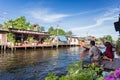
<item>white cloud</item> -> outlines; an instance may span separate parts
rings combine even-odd
[[[41,20],[41,21],[50,23],[51,22],[55,22],[59,21],[64,18],[70,16],[66,14],[58,14],[53,12],[49,9],[36,9],[38,10],[33,10],[29,11],[29,15],[30,13],[32,17],[36,19]]]
[[[74,14],[62,14],[53,12],[51,9],[46,8],[42,8],[40,9],[34,9],[30,11],[28,11],[28,15],[29,14],[34,18],[42,21],[47,23],[56,22],[61,20],[66,17],[69,17],[76,16],[84,14],[93,13],[103,10],[103,8],[95,10],[82,12]]]
[[[101,8],[99,9],[93,10],[81,12],[73,15],[74,16],[85,14],[87,14],[99,12],[105,10],[105,8]]]
[[[79,27],[75,27],[68,30],[76,31],[77,30],[81,30],[93,28],[101,25],[106,21],[113,20],[115,18],[113,17],[104,17],[106,18],[101,18],[96,21],[96,23],[88,26]]]
[[[95,24],[88,25],[88,26],[75,27],[68,29],[71,30],[73,33],[74,31],[74,34],[81,36],[87,36],[87,32],[90,36],[91,35],[98,37],[101,37],[107,35],[111,35],[115,41],[116,39],[117,41],[118,35],[118,34],[119,33],[115,32],[114,25],[112,25],[114,22],[118,20],[118,13],[119,9],[117,8],[109,10],[108,11],[107,9],[105,13],[100,15],[100,16],[95,19]],[[109,22],[109,24],[106,23]]]
[[[93,13],[103,10],[105,9],[103,8],[95,10],[82,12],[73,14],[62,14],[53,12],[51,9],[45,8],[38,8],[40,9],[35,9],[28,11],[28,15],[29,14],[34,18],[42,21],[47,23],[56,22],[61,20],[66,17],[69,17],[76,16],[84,14]]]
[[[116,16],[117,14],[118,16],[117,12],[120,10],[118,8],[112,9],[108,11],[102,15],[100,15],[102,16],[96,19],[96,23],[91,25],[80,27],[75,27],[68,30],[71,30],[75,32],[79,30],[83,30],[92,28],[97,27],[103,24],[105,24],[103,23],[107,21],[114,20]]]
[[[110,9],[104,14],[101,16],[105,17],[116,14],[116,12],[119,12],[120,10],[119,8],[112,8],[114,9]]]

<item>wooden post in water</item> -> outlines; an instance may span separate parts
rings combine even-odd
[[[16,47],[15,46],[14,51],[16,51]]]
[[[27,48],[27,46],[26,41],[24,45],[25,45],[25,52]]]
[[[34,44],[34,50],[36,50],[36,46]]]
[[[44,46],[42,46],[42,49],[44,49]]]
[[[52,44],[51,49],[53,49],[53,45]]]
[[[1,45],[1,52],[3,49],[3,45]]]
[[[11,47],[11,51],[13,52],[13,47]]]
[[[27,48],[25,45],[25,52]]]
[[[6,45],[4,45],[4,51],[6,51]]]
[[[67,43],[66,46],[67,48]]]

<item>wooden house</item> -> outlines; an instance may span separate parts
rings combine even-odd
[[[21,43],[28,42],[28,38],[32,37],[34,41],[38,42],[36,43],[40,43],[43,44],[41,43],[45,40],[44,39],[49,37],[51,35],[46,32],[41,32],[30,30],[17,29],[13,28],[9,28],[9,32],[13,33],[14,34],[15,42],[20,42]]]
[[[6,45],[7,43],[7,32],[9,31],[0,29],[0,45]]]

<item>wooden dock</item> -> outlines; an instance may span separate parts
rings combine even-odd
[[[120,69],[120,58],[114,58],[114,60],[113,61],[109,61],[105,60],[101,61],[101,65],[103,65],[103,68],[111,70]]]
[[[8,46],[8,48],[20,48],[31,47],[31,48],[36,47],[52,47],[54,45],[50,44],[43,44],[33,45],[27,44],[29,45],[25,45],[15,46]]]
[[[51,44],[40,44],[36,45],[28,44],[21,44],[23,45],[19,45],[15,46],[17,45],[13,46],[8,46],[6,47],[12,50],[12,51],[18,49],[25,48],[23,49],[27,50],[27,48],[35,48],[33,49],[40,48],[51,47],[52,49],[53,45]]]
[[[54,48],[63,47],[72,46],[76,46],[76,45],[64,44],[58,44],[60,45],[52,44],[22,44],[20,45],[7,45],[7,48],[11,49],[11,51],[15,51],[14,50],[23,48],[23,49],[27,50],[27,48],[34,48],[32,49],[40,48],[44,49],[45,48]],[[77,45],[77,46],[78,46],[79,45]]]

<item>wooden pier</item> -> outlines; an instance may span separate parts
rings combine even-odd
[[[9,50],[13,51],[17,49],[23,49],[27,50],[29,48],[34,48],[32,49],[41,48],[41,49],[48,48],[55,48],[62,47],[66,47],[71,46],[69,47],[74,46],[79,46],[77,45],[64,44],[58,44],[60,45],[52,44],[23,44],[19,45],[3,45],[5,46],[1,45],[1,50],[5,50],[4,51],[8,49],[11,49]]]
[[[21,44],[23,45],[19,45],[15,46],[17,45],[13,46],[6,46],[13,51],[14,50],[24,48],[26,50],[28,49],[26,48],[31,48],[35,49],[38,48],[42,48],[42,49],[46,47],[51,47],[52,49],[53,45],[51,44],[40,44],[36,45],[30,44]]]

